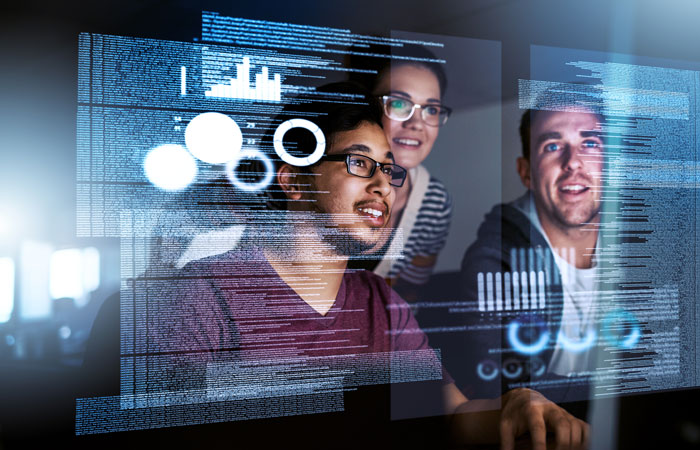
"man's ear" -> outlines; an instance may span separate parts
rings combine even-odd
[[[526,188],[531,189],[531,180],[530,161],[522,156],[517,159],[517,170],[523,184]]]
[[[299,178],[300,174],[296,168],[288,164],[283,164],[277,172],[277,181],[280,187],[284,192],[288,199],[293,200],[299,200],[303,194],[299,182]]]

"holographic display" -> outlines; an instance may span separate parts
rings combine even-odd
[[[441,42],[356,35],[346,30],[230,18],[206,11],[202,16],[202,38],[194,43],[81,33],[79,46],[77,184],[78,235],[86,237],[121,237],[121,396],[79,399],[77,406],[76,434],[86,434],[337,411],[343,410],[343,391],[366,385],[442,380],[443,376],[439,350],[426,352],[379,352],[351,354],[345,357],[286,359],[275,350],[294,334],[260,335],[261,349],[255,359],[236,351],[218,352],[214,361],[201,366],[198,352],[164,350],[156,345],[184,340],[177,332],[156,334],[177,321],[173,285],[184,279],[180,270],[190,262],[225,253],[244,244],[264,240],[274,243],[281,253],[294,245],[284,223],[325,223],[329,218],[321,214],[296,215],[268,208],[268,195],[274,188],[274,158],[300,168],[318,163],[327,147],[327,138],[315,122],[317,113],[304,110],[302,102],[354,103],[354,96],[316,90],[316,86],[344,78],[353,71],[372,71],[347,67],[343,61],[349,53],[390,61],[393,48],[409,44],[440,48]],[[291,148],[287,138],[294,133],[310,133],[314,145],[308,149]],[[326,331],[328,342],[342,342],[344,335],[358,330]],[[314,281],[298,277],[294,285],[304,289],[316,289]],[[378,237],[402,239],[401,231],[377,230]],[[327,229],[329,239],[347,239],[342,230]],[[371,53],[369,45],[382,45],[385,53]],[[386,258],[401,258],[401,252],[387,252]],[[298,250],[316,254],[312,245]],[[267,286],[272,293],[280,287]]]

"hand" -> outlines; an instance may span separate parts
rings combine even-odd
[[[527,432],[531,434],[533,450],[546,450],[546,443],[547,431],[552,432],[556,438],[556,450],[576,450],[588,448],[588,443],[590,430],[588,424],[576,418],[537,392],[527,389],[515,389],[502,396],[502,406],[499,429],[502,450],[510,450],[514,448],[515,438]]]

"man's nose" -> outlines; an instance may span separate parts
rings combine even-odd
[[[564,159],[562,163],[563,168],[571,171],[575,171],[579,169],[583,166],[583,161],[581,157],[581,153],[573,146],[567,145],[565,150],[563,153],[563,157]]]
[[[370,182],[368,186],[368,191],[374,194],[379,194],[382,198],[386,197],[390,194],[392,190],[392,186],[390,185],[388,177],[377,167],[374,174],[370,179]]]

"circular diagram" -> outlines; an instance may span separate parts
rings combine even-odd
[[[226,167],[226,175],[234,186],[241,190],[250,192],[259,190],[268,186],[271,182],[274,176],[274,168],[272,162],[268,156],[259,150],[255,149],[243,149],[235,160],[229,162]],[[265,172],[262,179],[260,181],[253,183],[249,183],[239,180],[236,174],[236,169],[242,159],[260,159],[265,167]]]
[[[508,326],[507,333],[509,342],[514,350],[519,353],[527,355],[533,355],[539,353],[545,349],[550,339],[550,334],[545,323],[537,318],[522,317],[512,321]],[[523,337],[525,337],[527,342],[523,342]],[[523,332],[521,337],[521,328]]]
[[[490,381],[494,379],[498,376],[499,370],[498,365],[492,360],[482,360],[477,366],[477,373],[480,378],[486,381]]]
[[[279,125],[274,134],[273,139],[273,145],[276,153],[283,161],[291,165],[303,167],[311,165],[319,161],[323,155],[325,151],[326,142],[325,137],[321,129],[314,123],[305,119],[298,118],[288,120]],[[283,145],[284,135],[293,128],[304,128],[311,132],[315,137],[317,144],[315,149],[309,156],[303,157],[296,157],[289,154]]]

